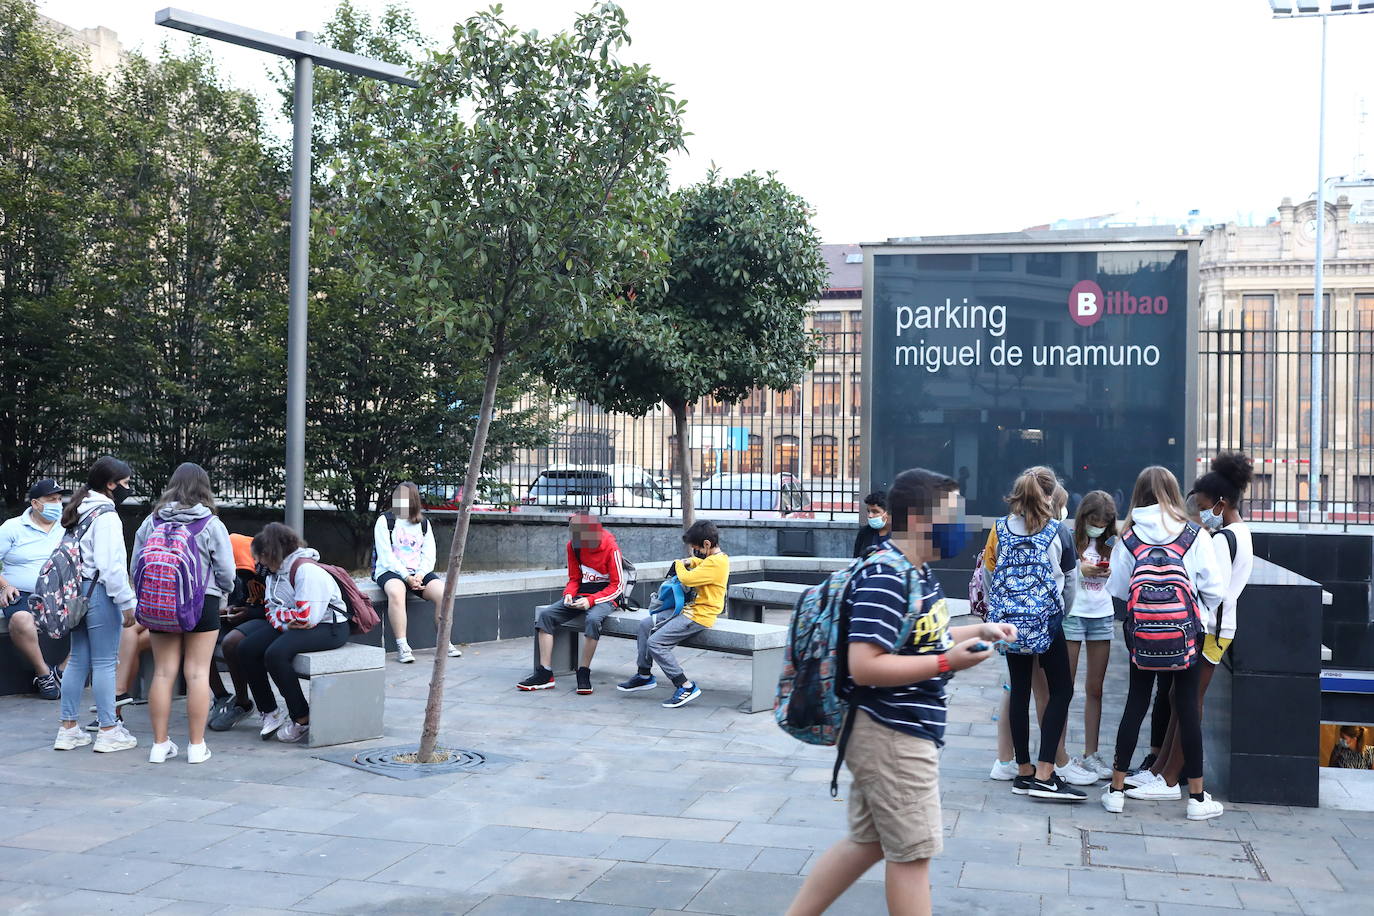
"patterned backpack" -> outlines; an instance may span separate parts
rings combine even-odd
[[[775,721],[784,731],[805,743],[839,747],[830,786],[832,798],[838,793],[838,776],[856,708],[850,704],[847,665],[849,610],[848,591],[859,571],[882,563],[906,574],[909,596],[915,597],[894,644],[902,645],[911,639],[920,609],[919,595],[910,588],[911,564],[897,549],[889,547],[874,551],[829,576],[825,581],[806,590],[798,599],[791,618],[775,706]]]
[[[1016,642],[1007,646],[1007,652],[1019,654],[1042,654],[1053,642],[1053,623],[1063,612],[1062,597],[1057,587],[1053,567],[1045,552],[1059,535],[1060,522],[1051,519],[1036,535],[1019,535],[1010,531],[1007,518],[996,522],[998,544],[996,565],[986,597],[988,622],[1015,624],[1018,634]]]
[[[153,529],[135,560],[132,579],[138,602],[136,617],[139,623],[151,631],[167,633],[190,632],[200,623],[208,584],[208,571],[204,566],[195,540],[213,517],[208,515],[188,525],[171,521],[160,522]]]
[[[1199,527],[1190,522],[1173,542],[1162,545],[1144,544],[1129,530],[1121,540],[1136,560],[1131,576],[1124,631],[1129,635],[1131,662],[1141,671],[1168,671],[1185,670],[1195,662],[1200,648],[1198,636],[1201,629],[1198,604],[1183,558],[1199,534]]]
[[[81,520],[75,528],[66,532],[48,560],[44,562],[29,602],[29,608],[41,633],[51,639],[59,639],[66,635],[83,620],[88,609],[90,595],[99,580],[98,570],[86,594],[81,594],[81,555],[80,542],[96,519],[107,512],[114,511],[113,505],[97,507]]]

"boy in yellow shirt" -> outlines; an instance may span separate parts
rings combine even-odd
[[[657,680],[652,674],[652,663],[656,661],[666,677],[671,680],[675,688],[673,695],[661,705],[665,708],[678,708],[701,696],[700,686],[687,678],[672,651],[674,647],[712,626],[723,609],[729,574],[729,558],[720,548],[719,530],[712,522],[698,520],[682,537],[693,555],[674,563],[673,570],[682,586],[696,590],[696,596],[682,611],[655,630],[652,617],[646,617],[641,624],[638,636],[638,674],[617,686],[621,692],[633,692],[657,688]]]

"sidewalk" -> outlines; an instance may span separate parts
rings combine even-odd
[[[591,698],[573,695],[571,680],[554,691],[520,694],[512,685],[529,671],[530,645],[526,639],[475,645],[450,663],[444,733],[448,743],[510,759],[469,773],[401,782],[312,758],[307,748],[260,741],[247,722],[229,734],[209,733],[214,759],[194,768],[181,759],[149,766],[146,706],[130,707],[125,716],[142,747],[113,755],[51,751],[58,704],[27,697],[0,698],[0,779],[9,789],[0,805],[0,909],[7,913],[272,913],[635,914],[780,914],[819,850],[844,835],[845,805],[827,796],[833,750],[802,746],[779,731],[768,714],[745,716],[734,708],[748,694],[749,662],[712,653],[684,652],[684,663],[706,693],[678,711],[659,708],[667,692],[618,695],[613,683],[633,672],[632,643],[607,639],[602,647]],[[992,707],[1001,697],[1000,665],[990,662],[954,679],[948,742],[941,763],[947,844],[932,869],[937,914],[1199,914],[1232,911],[1325,914],[1368,912],[1374,897],[1374,812],[1231,805],[1217,821],[1187,822],[1182,803],[1129,802],[1124,816],[1107,815],[1092,788],[1083,805],[1052,807],[1009,794],[1009,785],[985,778],[996,748]],[[432,654],[425,652],[412,666],[387,665],[387,746],[417,741]],[[865,879],[830,912],[868,916],[885,912],[881,882]],[[1110,668],[1103,736],[1113,735],[1125,689],[1124,656],[1118,643]],[[1075,702],[1069,747],[1081,747],[1081,702]],[[172,736],[184,747],[184,716],[177,703]]]

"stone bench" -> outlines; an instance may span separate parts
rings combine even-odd
[[[787,627],[718,617],[714,626],[680,644],[687,648],[696,648],[750,657],[752,680],[750,698],[738,708],[742,711],[754,713],[772,709],[783,664],[783,655],[787,637]],[[577,667],[580,655],[580,638],[585,618],[579,617],[560,627],[560,632],[554,634],[553,666],[556,674],[570,675]],[[608,615],[602,625],[602,636],[637,640],[640,622],[648,615],[646,611],[617,610]],[[534,648],[537,665],[537,640]]]
[[[385,653],[381,647],[348,643],[338,649],[298,654],[293,661],[296,676],[310,681],[309,697],[310,715],[309,746],[314,747],[356,742],[382,736],[385,686]]]
[[[811,585],[765,580],[730,585],[727,590],[727,612],[730,619],[747,620],[763,623],[765,608],[772,607],[793,608],[797,600]]]

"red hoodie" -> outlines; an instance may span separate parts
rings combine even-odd
[[[569,580],[563,595],[571,598],[580,596],[587,597],[591,604],[620,599],[623,589],[620,549],[613,534],[603,529],[597,529],[601,538],[595,547],[576,547],[571,539],[566,546]]]

